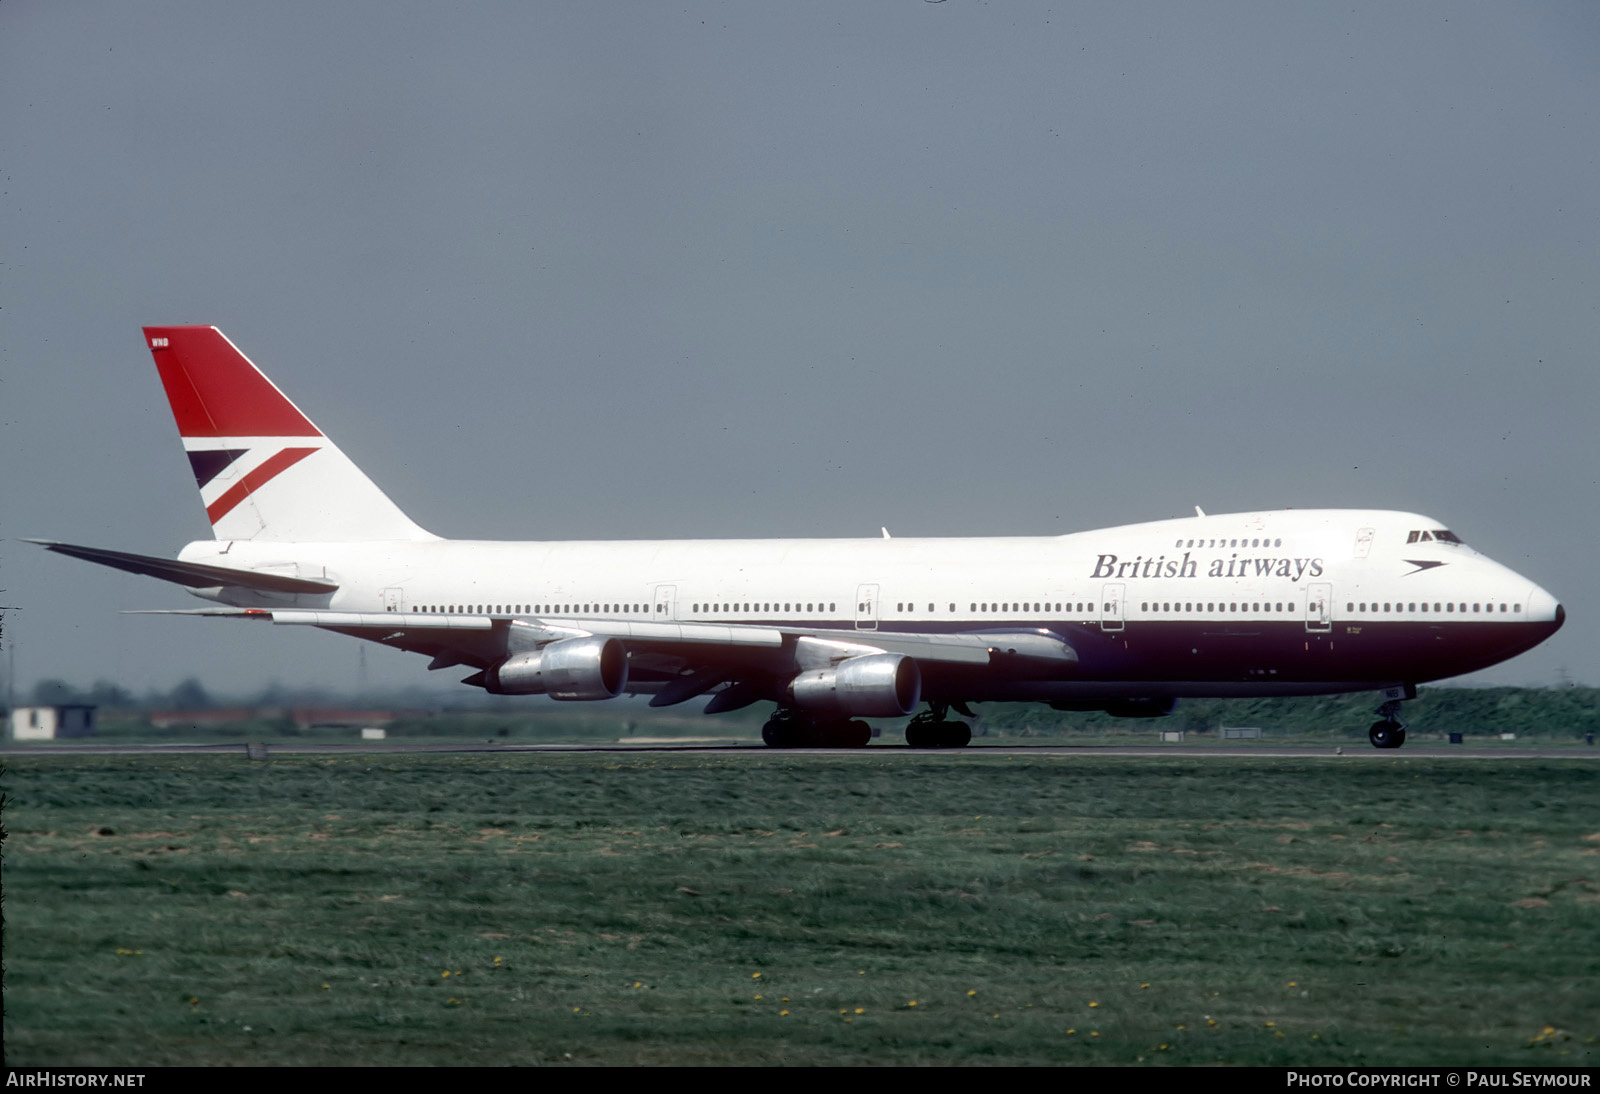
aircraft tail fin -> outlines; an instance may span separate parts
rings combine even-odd
[[[209,326],[143,327],[217,540],[323,541],[412,540],[435,538],[415,524],[336,446],[217,328]]]

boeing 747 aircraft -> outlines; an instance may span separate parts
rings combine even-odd
[[[773,746],[865,746],[872,733],[864,718],[912,717],[905,734],[912,747],[961,747],[970,741],[971,702],[1019,700],[1134,717],[1168,714],[1181,697],[1239,697],[1377,691],[1383,696],[1369,739],[1378,748],[1400,747],[1406,736],[1398,711],[1419,683],[1479,670],[1530,649],[1562,627],[1565,610],[1539,585],[1473,550],[1436,520],[1411,513],[1362,510],[1283,510],[1183,518],[1059,536],[999,538],[582,542],[490,542],[441,539],[417,526],[214,326],[144,328],[215,537],[186,545],[175,560],[40,540],[49,550],[175,583],[220,606],[181,613],[326,629],[431,657],[430,668],[468,667],[464,682],[494,692],[582,702],[646,692],[657,707],[709,696],[707,714],[774,702],[763,736]]]

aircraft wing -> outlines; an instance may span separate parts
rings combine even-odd
[[[313,626],[342,631],[357,630],[391,632],[492,632],[499,626],[507,629],[512,649],[531,649],[548,642],[577,637],[599,636],[620,638],[633,649],[715,646],[748,649],[779,649],[801,637],[839,646],[841,656],[886,652],[903,654],[920,660],[956,664],[988,665],[992,652],[1003,647],[1010,653],[1066,661],[1076,661],[1070,646],[1050,632],[1026,630],[940,634],[850,631],[732,624],[635,622],[622,620],[505,620],[488,616],[392,612],[346,612],[310,609],[244,608],[216,608],[129,613],[249,618],[285,625]]]
[[[887,653],[909,657],[930,668],[982,668],[1006,659],[1022,659],[1057,673],[1073,668],[1078,655],[1063,638],[1047,630],[983,631],[951,634],[866,631],[693,622],[669,623],[582,619],[509,619],[478,615],[390,612],[347,612],[292,608],[216,608],[146,613],[245,618],[291,626],[314,626],[433,656],[432,669],[464,664],[486,669],[510,655],[535,650],[550,643],[575,638],[618,638],[630,654],[633,691],[656,692],[655,706],[682,702],[726,684],[735,692],[742,680],[791,671],[796,660],[811,664],[834,663],[858,656]],[[717,696],[714,709],[732,709],[741,702]]]

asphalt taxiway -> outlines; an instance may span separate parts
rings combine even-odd
[[[940,756],[1000,756],[1019,759],[1042,756],[1103,756],[1206,760],[1265,758],[1401,760],[1420,759],[1600,759],[1600,748],[1581,746],[1484,746],[1435,743],[1410,744],[1400,749],[1377,749],[1355,742],[1345,745],[1280,745],[1240,744],[1193,746],[1178,744],[1093,744],[975,745],[961,749],[912,749],[900,743],[875,743],[864,748],[836,749],[814,748],[774,749],[759,743],[690,743],[642,742],[540,744],[485,741],[381,741],[335,742],[289,740],[248,743],[164,743],[62,742],[8,743],[0,747],[0,760],[30,756],[93,755],[224,754],[255,758],[277,755],[510,754],[549,754],[572,753],[632,754],[713,753],[734,755],[855,756],[886,753]]]

